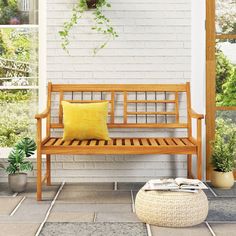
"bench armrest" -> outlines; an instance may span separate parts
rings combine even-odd
[[[189,114],[191,118],[200,119],[204,119],[204,115],[202,114],[196,113],[192,108],[190,112],[189,113]]]
[[[50,109],[48,107],[46,110],[41,113],[35,115],[35,119],[42,119],[48,117],[49,113],[50,113]]]

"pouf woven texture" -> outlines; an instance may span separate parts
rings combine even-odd
[[[208,213],[208,201],[207,197],[203,191],[199,189],[198,193],[175,192],[171,191],[145,191],[142,189],[136,194],[135,205],[135,210],[138,217],[141,221],[149,224],[166,227],[187,227],[199,224],[203,222],[206,218]]]

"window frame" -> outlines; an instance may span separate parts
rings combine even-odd
[[[215,25],[216,11],[216,0],[206,0],[206,92],[206,150],[206,179],[209,180],[211,176],[212,169],[211,160],[211,141],[214,140],[215,132],[215,119],[217,111],[232,111],[236,110],[236,106],[217,106],[216,103],[216,55],[215,57],[216,41],[218,39],[236,39],[236,34],[223,34],[216,33]],[[236,172],[233,173],[236,179]]]

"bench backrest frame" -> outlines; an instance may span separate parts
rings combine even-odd
[[[47,133],[49,136],[51,128],[63,128],[63,113],[61,103],[62,100],[78,103],[95,102],[100,102],[105,100],[89,100],[70,100],[64,99],[64,94],[68,92],[108,92],[111,94],[109,102],[110,104],[110,109],[109,113],[110,117],[110,121],[108,124],[108,128],[188,128],[188,136],[191,136],[191,119],[189,115],[191,108],[191,104],[190,83],[188,82],[185,84],[52,84],[50,81],[48,84],[48,96],[47,107],[50,111],[51,107],[52,97],[52,93],[59,93],[59,123],[51,123],[51,116],[50,114],[47,120]],[[128,112],[128,103],[146,103],[150,100],[140,100],[136,99],[130,100],[128,98],[128,92],[170,92],[174,94],[174,99],[170,100],[152,100],[149,102],[156,103],[170,103],[174,104],[175,108],[174,112]],[[128,115],[136,115],[134,114],[153,115],[171,115],[175,116],[175,123],[128,123]],[[116,93],[123,93],[123,123],[115,123],[115,99]],[[187,113],[187,123],[180,123],[179,118],[179,95],[180,91],[186,93]]]

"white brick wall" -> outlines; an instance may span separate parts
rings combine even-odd
[[[190,80],[191,72],[191,0],[111,0],[112,8],[105,11],[110,18],[115,28],[119,34],[119,38],[109,43],[107,47],[99,52],[97,56],[93,56],[92,49],[101,42],[102,36],[90,31],[91,23],[91,12],[86,12],[85,17],[79,21],[79,25],[74,28],[71,35],[70,57],[61,49],[58,33],[64,21],[70,17],[72,7],[76,0],[48,0],[47,45],[47,78],[54,83],[183,83]],[[53,179],[58,181],[64,179],[70,181],[140,181],[159,176],[186,176],[186,160],[185,156],[151,155],[142,156],[53,156]],[[123,134],[116,131],[116,136],[126,136],[130,132],[124,129]],[[142,135],[141,131],[135,134]],[[176,135],[184,133],[180,131]],[[154,135],[154,131],[150,132]]]
[[[109,43],[107,48],[101,50],[95,58],[92,53],[93,48],[101,42],[102,36],[90,31],[91,23],[91,12],[86,12],[85,17],[79,21],[79,25],[74,28],[71,35],[70,57],[61,49],[58,33],[64,21],[70,17],[72,7],[76,0],[48,0],[48,32],[47,51],[48,79],[54,83],[183,83],[190,79],[191,69],[191,4],[190,0],[150,0],[146,1],[136,0],[127,0],[111,1],[112,8],[105,11],[106,15],[110,17],[113,24],[119,34],[119,38]],[[146,155],[144,156],[74,156],[54,157],[53,174],[55,180],[65,179],[72,181],[108,181],[121,180],[126,181],[131,180],[135,181],[144,180],[156,176],[167,176],[186,175],[186,158],[182,156],[168,156]],[[129,131],[125,130],[123,134],[118,131],[115,132],[116,136],[127,136]],[[136,131],[136,135],[141,136],[141,132]],[[181,130],[175,135],[182,134]],[[151,135],[156,135],[152,130]]]

